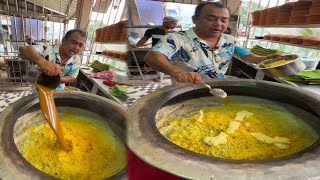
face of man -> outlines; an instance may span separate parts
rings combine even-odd
[[[196,33],[202,37],[207,38],[218,37],[227,29],[229,20],[229,13],[228,9],[224,8],[217,8],[211,5],[205,5],[201,11],[200,15],[197,17],[193,16],[192,18],[195,25]]]
[[[172,29],[177,28],[175,27],[179,24],[178,23],[177,21],[171,21],[169,22],[165,22],[164,24],[167,28],[168,29]]]
[[[72,56],[77,54],[81,51],[84,46],[85,42],[85,37],[83,37],[77,32],[73,32],[70,37],[67,39],[64,38],[60,47],[61,51],[60,53],[64,55],[65,56],[72,57]]]
[[[26,41],[29,45],[32,45],[33,40],[31,39],[33,38],[27,38]]]

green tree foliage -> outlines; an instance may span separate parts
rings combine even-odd
[[[247,17],[249,11],[251,12],[262,9],[267,8],[264,6],[261,5],[261,3],[259,8],[259,3],[255,2],[252,1],[251,4],[251,10],[250,7],[250,1],[242,1],[241,9],[240,14],[240,23],[244,24],[245,26],[247,19],[248,15]]]
[[[97,28],[104,27],[107,25],[103,23],[102,24],[101,20],[91,20],[89,24],[88,31],[88,39],[92,39],[93,30],[94,32]]]
[[[308,28],[302,28],[304,29],[300,29],[299,32],[301,35],[306,36],[315,36],[315,34],[312,29]]]

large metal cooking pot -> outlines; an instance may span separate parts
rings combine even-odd
[[[55,179],[55,178],[39,170],[26,161],[20,153],[15,145],[13,132],[15,124],[18,118],[27,113],[36,111],[40,109],[38,97],[37,95],[33,95],[22,98],[6,108],[1,114],[0,121],[0,133],[1,137],[0,142],[0,179],[33,179],[31,180],[40,179]],[[74,107],[84,109],[106,118],[104,119],[108,124],[114,133],[124,142],[126,137],[126,130],[127,114],[123,107],[112,101],[99,96],[87,93],[66,91],[64,92],[55,93],[55,100],[57,107]],[[121,171],[109,179],[124,179],[125,175],[125,170]]]
[[[229,160],[207,156],[190,151],[180,147],[174,144],[161,135],[156,126],[155,120],[155,116],[157,112],[161,107],[199,97],[210,96],[207,88],[200,84],[181,84],[173,86],[169,86],[158,90],[138,100],[129,110],[130,121],[128,127],[128,145],[131,151],[147,163],[164,171],[189,179],[291,179],[307,179],[310,177],[320,177],[320,151],[319,140],[308,148],[295,154],[278,159],[261,161],[251,161]],[[230,95],[242,95],[262,98],[290,104],[307,111],[319,118],[316,122],[305,121],[311,125],[320,135],[320,96],[311,92],[300,89],[295,87],[272,82],[251,80],[236,80],[214,80],[207,83],[213,87],[220,88],[226,91]]]

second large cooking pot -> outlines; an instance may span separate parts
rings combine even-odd
[[[0,174],[0,179],[33,179],[31,180],[40,179],[42,180],[47,179],[56,179],[56,178],[45,173],[36,168],[21,155],[14,141],[14,136],[15,124],[20,117],[28,113],[39,111],[40,108],[38,96],[36,95],[26,96],[7,107],[1,114],[0,119]],[[56,106],[62,109],[66,107],[76,108],[88,111],[102,118],[100,119],[94,119],[104,125],[109,126],[111,130],[124,144],[126,140],[126,136],[127,114],[125,109],[115,102],[99,96],[83,92],[69,91],[62,92],[54,93]],[[108,179],[125,179],[125,167],[122,170]],[[126,153],[119,153],[119,156],[126,156]],[[41,148],[36,150],[41,151]]]
[[[157,168],[184,178],[191,179],[303,179],[320,177],[320,151],[319,140],[309,147],[297,153],[285,157],[272,160],[255,160],[249,161],[221,159],[200,154],[182,148],[174,144],[161,135],[156,126],[155,117],[159,109],[162,107],[187,100],[210,95],[207,88],[200,84],[181,84],[173,86],[169,86],[158,90],[138,100],[129,110],[130,121],[128,127],[128,143],[130,150],[147,163]],[[311,92],[290,86],[272,82],[251,80],[215,80],[208,83],[210,86],[223,89],[230,95],[236,95],[256,97],[271,100],[278,102],[289,104],[306,111],[317,117],[317,121],[304,120],[313,127],[320,135],[320,111],[320,96]]]

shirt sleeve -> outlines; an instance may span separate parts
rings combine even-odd
[[[153,30],[152,29],[148,29],[148,31],[147,29],[144,35],[145,36],[150,37],[148,38],[152,37],[153,31],[152,33]]]
[[[32,45],[32,46],[36,52],[37,51],[40,55],[42,55],[45,49],[44,47],[43,49],[43,45]]]
[[[234,53],[240,57],[240,58],[248,55],[251,54],[250,51],[245,48],[241,47],[236,45],[234,51]]]
[[[71,62],[73,63],[68,64],[69,68],[69,70],[66,74],[66,75],[71,76],[75,78],[77,78],[78,72],[79,74],[80,63],[81,59],[80,56],[77,55],[73,58],[75,59]]]
[[[173,32],[162,37],[158,43],[154,46],[153,47],[151,51],[155,52],[159,52],[165,55],[171,61],[175,60],[174,59],[177,55],[179,48],[179,43],[175,37],[173,36]]]
[[[234,38],[235,44],[235,46],[234,51],[235,55],[241,58],[250,54],[251,54],[251,52],[245,48],[241,46],[241,44],[235,39]]]
[[[41,55],[44,59],[49,60],[50,60],[50,48],[48,46],[44,45],[32,45],[32,46],[35,50],[36,51],[40,54],[38,55]]]

